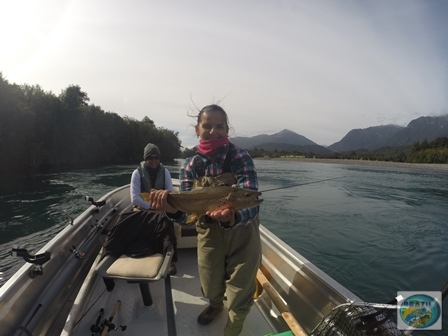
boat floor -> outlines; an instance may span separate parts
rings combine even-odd
[[[91,326],[96,322],[100,309],[104,308],[104,315],[102,319],[109,318],[118,300],[122,301],[116,314],[111,323],[120,328],[112,333],[115,335],[167,335],[168,331],[166,318],[165,291],[165,280],[149,283],[153,302],[152,306],[144,306],[139,286],[138,284],[130,284],[123,280],[115,280],[115,289],[111,292],[107,292],[101,278],[99,278],[96,284],[86,310],[91,308],[77,324],[76,335],[84,335],[89,334]],[[178,249],[177,275],[171,276],[171,284],[177,335],[182,336],[222,335],[227,318],[226,309],[208,327],[197,324],[197,317],[209,302],[202,296],[198,274],[196,248]],[[255,303],[247,318],[241,335],[252,336],[260,336],[276,332],[274,330]],[[120,325],[127,327],[125,331],[121,330]]]

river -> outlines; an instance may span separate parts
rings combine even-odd
[[[264,192],[260,215],[262,223],[302,255],[351,291],[368,302],[388,302],[394,298],[398,291],[438,291],[448,279],[448,173],[444,171],[404,168],[273,160],[255,160],[258,173],[260,191],[282,187],[288,188]],[[10,256],[11,246],[16,245],[26,248],[31,252],[36,252],[75,217],[88,207],[83,198],[88,195],[97,199],[113,188],[129,183],[131,173],[135,166],[114,166],[101,169],[92,169],[41,175],[1,182],[0,197],[0,259],[1,285],[23,264],[22,260]],[[176,178],[180,167],[180,162],[166,166]],[[443,328],[448,331],[448,308],[443,313]],[[424,335],[443,335],[440,331],[426,331]]]

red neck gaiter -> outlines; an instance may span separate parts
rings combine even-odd
[[[229,138],[227,137],[222,137],[222,138],[207,140],[203,140],[201,139],[199,144],[197,147],[197,152],[204,155],[209,156],[210,156],[219,148],[224,145],[229,143]]]

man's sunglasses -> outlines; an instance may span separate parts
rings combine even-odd
[[[159,156],[150,156],[149,158],[148,156],[146,160],[155,161],[159,160]]]

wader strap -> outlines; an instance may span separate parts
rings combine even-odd
[[[229,147],[225,160],[223,164],[223,173],[231,172],[231,161],[234,155],[235,146],[231,143],[229,143]]]
[[[235,145],[229,142],[229,146],[226,157],[223,164],[223,172],[221,173],[226,173],[231,172],[231,163],[233,156],[234,158]],[[206,170],[205,164],[201,156],[198,155],[195,161],[194,165],[197,176],[198,180],[199,179],[204,176],[205,176],[205,168]]]

